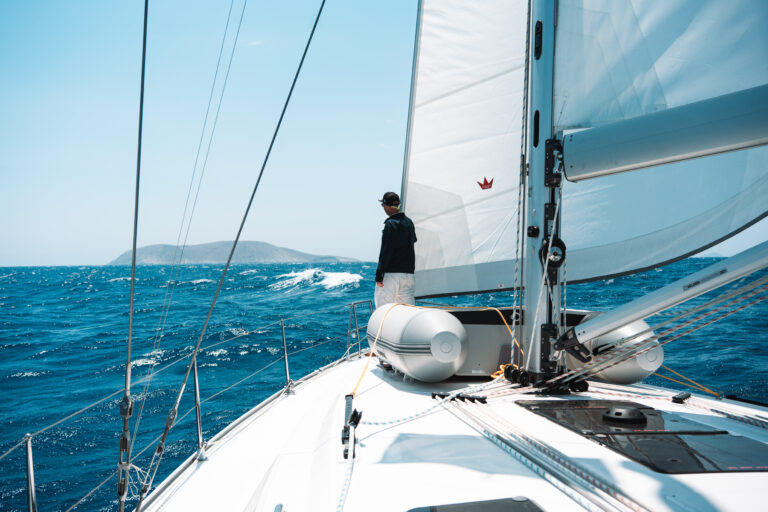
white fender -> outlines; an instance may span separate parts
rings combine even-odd
[[[619,384],[629,384],[639,382],[657,370],[663,362],[664,358],[663,347],[659,345],[658,341],[652,342],[653,348],[611,367],[604,369],[593,376],[607,382]],[[615,330],[589,341],[584,344],[591,352],[601,354],[599,347],[610,344],[638,333],[649,329],[648,324],[642,320],[638,320],[619,329]],[[569,370],[580,369],[585,364],[566,353],[566,365]],[[622,347],[636,345],[653,336],[654,332],[650,331]],[[584,320],[593,318],[597,315],[591,315]]]
[[[378,356],[406,375],[423,382],[437,382],[453,376],[467,358],[467,334],[463,325],[451,314],[442,310],[405,305],[385,304],[375,310],[368,322],[367,335],[369,345]]]

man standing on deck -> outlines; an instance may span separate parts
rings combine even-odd
[[[386,192],[380,202],[388,217],[385,221],[382,236],[381,248],[376,273],[375,305],[378,307],[384,304],[396,302],[414,304],[414,275],[415,261],[414,244],[417,240],[413,222],[400,209],[400,198],[395,192]]]

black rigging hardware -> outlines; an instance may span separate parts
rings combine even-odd
[[[132,262],[129,307],[129,321],[127,347],[127,357],[125,379],[125,391],[120,406],[120,413],[123,420],[123,429],[120,437],[117,476],[117,490],[120,512],[124,510],[127,491],[129,483],[131,460],[131,445],[129,427],[129,423],[133,410],[133,402],[130,396],[131,374],[131,349],[135,287],[136,252],[138,219],[139,196],[142,136],[146,59],[148,4],[148,0],[145,0],[144,7],[142,52],[142,61],[140,87],[136,176],[133,237],[132,246]]]

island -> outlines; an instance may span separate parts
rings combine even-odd
[[[275,263],[321,263],[354,262],[358,260],[351,258],[323,255],[314,255],[287,248],[276,246],[262,241],[239,241],[232,260],[232,264]],[[226,262],[232,247],[232,241],[221,241],[188,246],[184,248],[180,264],[222,264]],[[178,260],[176,246],[168,244],[158,244],[137,248],[136,263],[142,265],[166,265],[174,263],[174,256]],[[131,250],[125,252],[107,265],[131,265]]]

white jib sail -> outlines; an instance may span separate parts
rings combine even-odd
[[[757,0],[683,0],[671,1],[559,0],[556,38],[554,118],[555,129],[564,132],[600,127],[768,84],[768,2]],[[651,268],[695,253],[735,233],[768,214],[768,149],[764,146],[658,166],[564,185],[563,238],[568,247],[567,281],[581,281]]]
[[[509,288],[513,285],[516,236],[525,52],[527,1],[496,0],[477,3],[460,0],[422,0],[420,18],[404,188],[405,212],[415,221],[418,240],[416,247],[416,296],[460,293]]]

